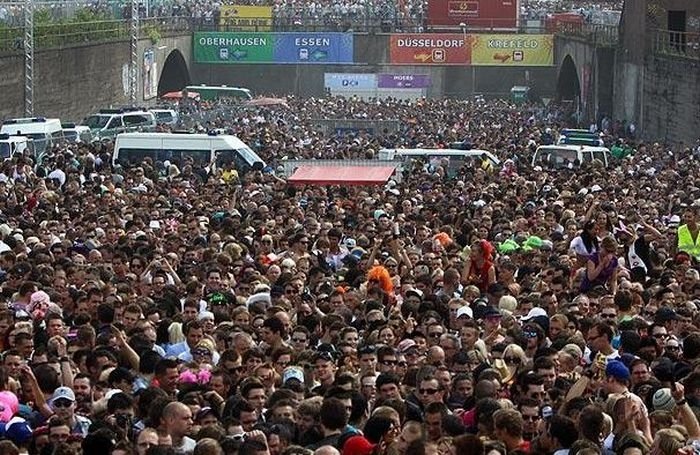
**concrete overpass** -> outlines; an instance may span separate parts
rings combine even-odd
[[[555,67],[536,67],[528,68],[431,66],[417,67],[388,65],[389,34],[355,34],[355,55],[361,56],[359,64],[347,65],[208,65],[192,63],[192,36],[190,32],[166,31],[156,40],[145,38],[139,41],[137,51],[139,57],[137,91],[137,103],[145,103],[166,92],[176,90],[192,82],[246,86],[257,92],[292,93],[309,96],[323,95],[324,72],[396,72],[429,74],[433,83],[428,95],[459,97],[475,93],[504,95],[514,85],[531,85],[541,97],[569,100],[580,110],[583,120],[594,120],[601,114],[612,114],[614,53],[613,46],[617,40],[617,29],[586,29],[555,36]],[[37,51],[35,55],[35,111],[36,115],[57,116],[66,119],[79,120],[89,112],[108,106],[128,104],[130,48],[129,40],[69,46],[64,48]],[[0,56],[0,93],[8,94],[0,105],[0,118],[22,115],[23,109],[23,67],[21,54]]]
[[[36,115],[55,116],[65,120],[78,120],[93,111],[113,105],[123,105],[129,103],[129,84],[130,42],[126,40],[116,40],[109,42],[73,45],[58,49],[45,49],[35,51],[34,111]],[[146,103],[158,94],[190,82],[189,69],[192,42],[191,33],[187,32],[164,33],[157,41],[145,38],[138,42],[138,62],[137,103]],[[24,72],[23,55],[16,52],[0,55],[0,91],[2,98],[0,105],[0,118],[22,116],[24,109]],[[144,61],[152,53],[154,65],[145,66]],[[168,76],[161,80],[164,73]]]

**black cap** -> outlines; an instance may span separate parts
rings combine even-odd
[[[673,309],[666,307],[662,307],[656,312],[655,317],[655,322],[659,323],[663,323],[674,320],[678,320],[679,318],[675,311]]]

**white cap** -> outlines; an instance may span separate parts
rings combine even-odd
[[[473,312],[471,308],[467,305],[461,307],[457,310],[456,317],[458,318],[464,315],[468,316],[471,319],[473,319]]]
[[[527,315],[521,318],[521,320],[526,321],[527,321],[536,317],[541,316],[547,316],[547,312],[542,308],[536,307],[531,309]]]

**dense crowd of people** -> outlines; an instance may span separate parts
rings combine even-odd
[[[236,1],[200,0],[146,1],[140,0],[137,6],[140,17],[190,19],[195,25],[215,27],[228,24],[222,20],[222,7],[233,5],[271,6],[274,28],[281,31],[303,30],[332,31],[388,27],[387,31],[419,32],[427,29],[424,25],[427,16],[428,0],[344,0],[340,2],[325,0],[244,0]],[[570,12],[581,14],[587,21],[598,23],[605,21],[607,17],[601,15],[603,11],[622,11],[623,2],[619,0],[582,1],[578,0],[526,0],[521,3],[520,15],[523,20],[543,20],[555,13]],[[64,20],[84,8],[95,14],[126,19],[131,18],[131,4],[127,2],[117,2],[98,0],[90,0],[80,3],[55,2],[37,8],[40,12],[58,22]],[[21,27],[24,23],[23,6],[19,4],[0,3],[0,23],[9,26]]]
[[[304,99],[289,97],[286,105],[252,109],[221,105],[199,107],[216,113],[192,126],[201,130],[223,128],[248,144],[269,163],[265,169],[245,173],[187,162],[145,162],[130,169],[111,165],[112,143],[57,145],[37,164],[28,156],[16,156],[0,165],[0,453],[140,455],[421,454],[691,455],[700,442],[700,372],[699,175],[700,144],[667,145],[635,139],[607,120],[597,126],[606,142],[618,150],[607,167],[597,160],[559,169],[529,163],[537,146],[552,141],[570,117],[555,107],[516,106],[504,101]],[[381,147],[447,147],[453,143],[494,152],[502,164],[481,159],[458,166],[442,159],[404,163],[402,178],[377,187],[290,186],[279,170],[284,160],[300,158],[374,158]],[[399,130],[358,131],[340,136],[320,133],[314,119],[398,120]]]

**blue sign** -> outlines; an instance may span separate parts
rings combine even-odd
[[[311,64],[332,64],[353,63],[353,33],[301,33],[276,33],[273,45],[273,60],[278,63]]]
[[[325,73],[324,78],[324,88],[339,91],[356,91],[375,90],[377,86],[377,78],[376,74],[362,73]]]

